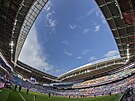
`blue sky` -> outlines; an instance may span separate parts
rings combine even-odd
[[[40,70],[56,76],[58,76],[65,72],[66,72],[75,68],[91,62],[110,57],[117,56],[119,55],[116,44],[113,37],[108,25],[99,9],[96,4],[94,0],[76,0],[63,0],[50,0],[47,4],[43,9],[34,24],[27,38],[20,55],[19,60],[20,60],[29,65]]]

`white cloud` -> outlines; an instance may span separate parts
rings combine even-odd
[[[88,11],[87,16],[88,16],[95,12],[96,9],[95,8],[92,8]]]
[[[88,62],[91,62],[97,59],[95,56],[93,56],[89,58]]]
[[[100,25],[96,25],[95,28],[94,32],[98,32],[100,29]]]
[[[64,68],[61,68],[57,66],[54,66],[53,70],[49,72],[51,74],[55,76],[59,76],[64,73],[68,71]]]
[[[57,23],[55,19],[49,18],[48,21],[49,27],[55,29]]]
[[[85,34],[89,32],[90,30],[91,29],[87,28],[85,30],[84,28],[83,34]]]
[[[72,29],[72,30],[77,28],[77,26],[72,24],[71,24],[67,27],[71,29]]]
[[[85,16],[81,16],[76,20],[80,20],[84,19]]]
[[[64,70],[62,69],[54,68],[50,71],[49,72],[49,73],[55,76],[58,76],[64,72]]]
[[[109,51],[103,56],[107,58],[112,57],[118,57],[116,56],[120,57],[118,50],[113,50]]]
[[[31,30],[30,31],[29,35],[28,36],[22,49],[21,53],[19,57],[19,60],[37,69],[42,71],[44,68],[45,73],[46,72],[52,69],[52,66],[51,65],[47,63],[47,57],[42,54],[41,46],[40,45],[37,38],[37,32],[35,26],[36,25],[33,25]]]
[[[53,5],[54,4],[50,1],[49,0],[43,9],[45,12],[45,10],[49,11]]]
[[[98,8],[95,13],[97,17],[100,17],[103,24],[107,23],[106,22],[106,21],[103,15]]]
[[[80,56],[78,57],[76,58],[78,59],[82,59],[82,57]]]
[[[46,9],[48,12],[51,8],[52,7],[47,7]]]
[[[67,51],[68,50],[64,50],[64,54],[68,56],[73,56],[73,54],[72,53]]]
[[[69,45],[69,42],[66,40],[65,40],[61,42],[65,45]]]
[[[100,15],[99,9],[98,11],[97,9],[95,13],[98,18]]]
[[[89,53],[90,51],[90,49],[84,49],[82,53],[82,55],[85,55]]]
[[[101,13],[101,16],[100,16],[102,20],[102,23],[105,24],[106,24],[106,21],[103,15]]]
[[[95,12],[96,8],[91,8],[87,13],[86,15],[83,15],[78,18],[78,20],[81,20],[87,17],[88,17]]]
[[[55,30],[55,28],[58,22],[54,17],[53,14],[55,14],[55,12],[53,8],[53,5],[51,1],[49,1],[45,6],[43,9],[43,10],[45,14],[44,17],[45,15],[44,19],[45,17],[45,25],[51,29],[51,30]]]
[[[48,20],[50,16],[51,17],[53,13],[47,13],[46,17]]]

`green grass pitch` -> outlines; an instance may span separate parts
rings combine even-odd
[[[29,92],[28,96],[26,93],[26,90],[24,89],[23,88],[21,92],[20,95],[18,91],[16,91],[12,90],[12,91],[8,89],[4,88],[5,89],[1,89],[0,96],[0,101],[34,101],[34,95],[36,94],[37,96],[35,101],[118,101],[121,95],[122,94],[119,94],[108,96],[95,97],[87,98],[67,98],[55,96],[51,96],[51,98],[48,98],[48,95],[42,94],[41,93]]]

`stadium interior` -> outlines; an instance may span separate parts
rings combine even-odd
[[[117,57],[97,61],[81,66],[65,73],[57,77],[43,72],[36,69],[18,60],[21,51],[28,34],[33,24],[40,12],[49,0],[0,0],[0,101],[44,101],[44,99],[52,101],[74,101],[78,100],[83,101],[135,101],[135,91],[134,93],[135,85],[135,0],[94,0],[104,16],[109,26],[114,38],[118,48],[121,57]],[[29,97],[28,98],[24,91],[30,92]],[[21,89],[23,87],[21,92],[15,89]]]

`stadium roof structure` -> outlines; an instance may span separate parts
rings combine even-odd
[[[119,50],[121,57],[127,57],[129,54],[129,58],[135,55],[135,0],[94,0],[96,1],[104,16],[109,25],[111,30],[113,34]]]
[[[100,62],[98,61],[94,63],[90,63],[79,67],[72,70],[63,74],[56,79],[60,80],[62,82],[68,82],[73,81],[84,80],[91,79],[103,76],[108,75],[118,70],[122,69],[124,64],[125,64],[126,60],[126,58],[118,58],[112,59],[112,58],[110,59],[105,59],[104,61],[104,59],[101,61]]]
[[[82,77],[86,79],[92,77],[101,76],[101,74],[103,75],[107,74],[111,71],[113,72],[114,70],[119,69],[125,65],[135,61],[135,8],[135,1],[133,0],[94,0],[98,3],[97,4],[102,12],[112,32],[117,45],[119,50],[120,54],[121,57],[119,58],[108,60],[94,64],[89,64],[82,66],[78,68],[65,73],[56,79],[62,81],[77,80],[79,80],[76,78]],[[39,80],[43,79],[44,78],[50,78],[55,79],[57,78],[55,77],[50,75],[46,73],[41,72],[31,67],[26,65],[19,61],[18,60],[19,55],[21,51],[22,47],[31,28],[35,20],[39,14],[43,7],[44,7],[48,0],[0,0],[0,51],[3,55],[7,61],[13,68],[15,72],[20,73],[25,76],[29,76],[33,74],[38,77],[41,76]],[[95,71],[91,71],[91,69],[95,69]],[[19,72],[21,68],[22,72]],[[29,72],[32,71],[32,73]]]
[[[47,2],[48,0],[12,0],[0,0],[0,51],[6,60],[7,60],[8,64],[12,66],[15,72],[19,73],[20,69],[21,68],[16,69],[16,67],[15,67],[21,50],[27,36],[36,18],[39,14],[42,9]],[[35,70],[31,73],[28,73],[29,75],[33,74],[37,74],[37,70],[32,69]],[[44,80],[46,80],[48,83],[47,79],[48,80],[46,76],[43,76]],[[21,74],[26,74],[27,72],[26,71],[24,72]],[[50,76],[46,73],[43,74],[48,76]],[[24,66],[24,68],[26,67],[28,66]],[[27,70],[26,68],[25,70]],[[40,72],[39,74],[41,74]],[[54,77],[53,75],[52,77]],[[16,71],[17,70],[19,71]]]
[[[34,69],[34,68],[27,65],[20,61],[17,61],[17,65],[14,67],[14,71],[18,74],[22,76],[23,78],[28,79],[32,77],[36,79],[38,82],[43,83],[49,83],[55,81],[56,81],[56,79],[57,77],[50,75],[46,73],[40,71],[36,69]]]
[[[16,0],[0,0],[0,44],[1,42],[0,46],[0,50],[3,55],[6,59],[10,65],[12,65],[11,62],[11,58],[12,58],[14,62],[15,47],[16,49],[17,42],[20,32],[22,25],[27,14],[31,6],[34,2],[36,0],[18,0],[20,1]]]

